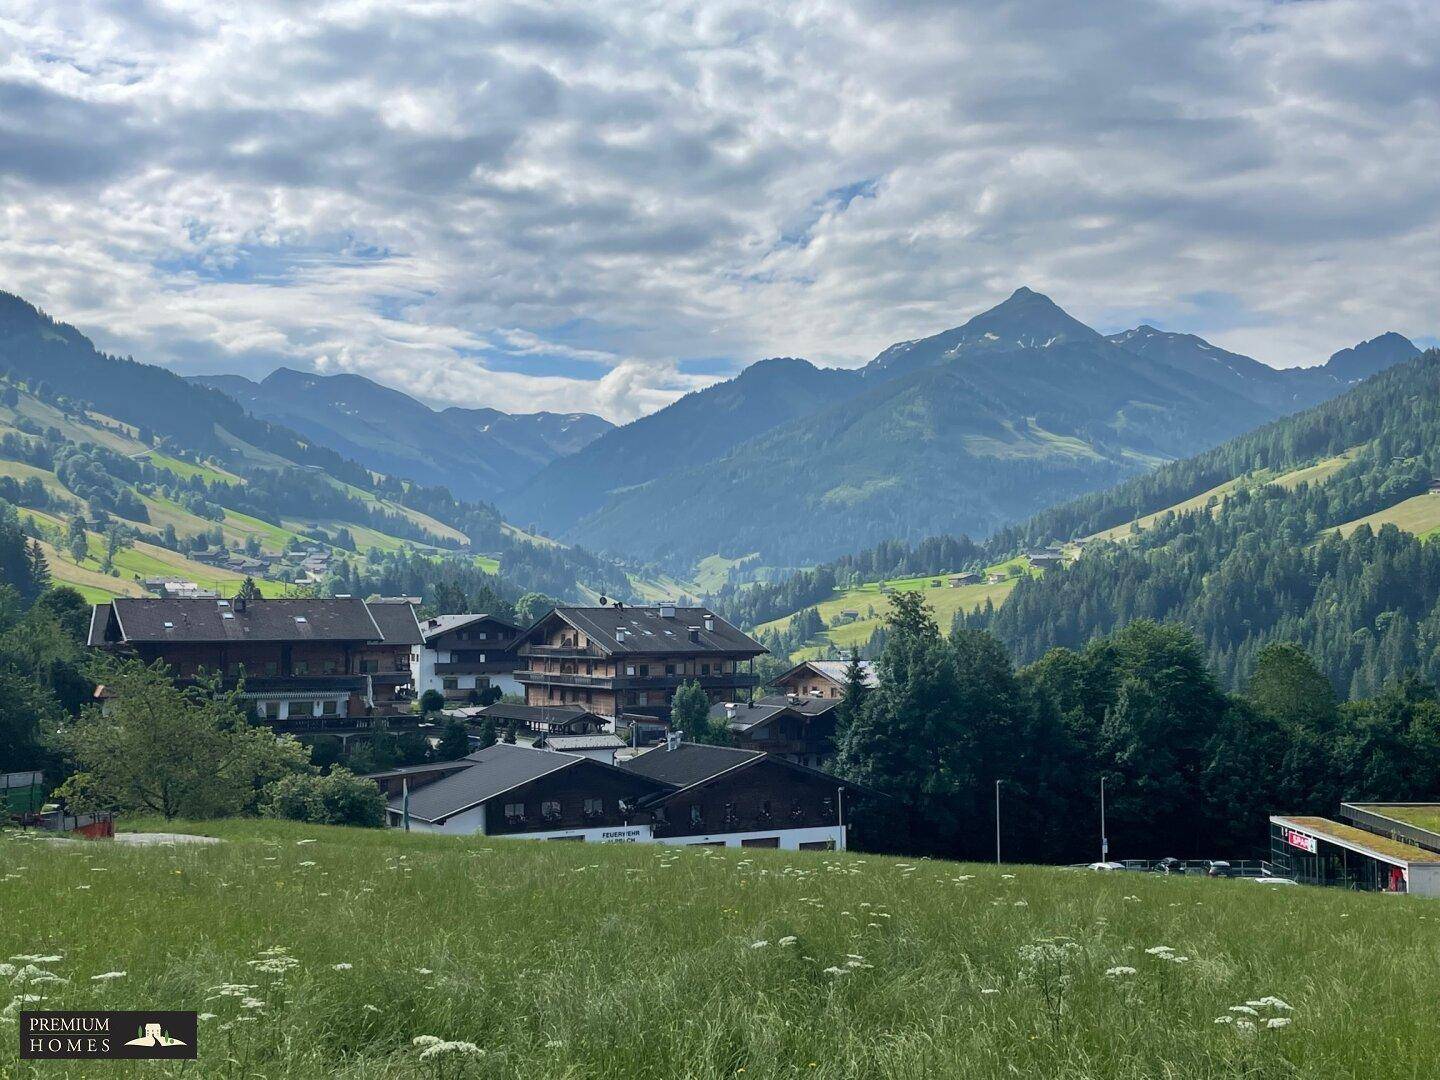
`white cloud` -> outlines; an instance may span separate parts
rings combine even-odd
[[[234,370],[258,376],[277,364],[359,372],[441,403],[593,410],[626,420],[708,380],[681,373],[684,360],[739,364],[770,354],[858,365],[890,343],[953,325],[1026,282],[1103,329],[1149,318],[1279,364],[1308,362],[1386,329],[1429,334],[1439,268],[1440,10],[1427,0],[1150,0],[1096,0],[1088,5],[894,2],[513,4],[274,1],[222,8],[202,2],[10,2],[0,17],[0,283],[92,333],[103,346],[189,371]]]

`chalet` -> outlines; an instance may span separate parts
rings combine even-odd
[[[520,636],[514,650],[525,662],[514,678],[525,687],[526,703],[533,706],[564,704],[578,705],[613,720],[625,713],[667,718],[674,693],[684,683],[697,681],[714,702],[751,692],[759,681],[753,672],[753,659],[767,651],[762,645],[709,610],[664,604],[652,607],[629,607],[617,603],[607,607],[555,607]]]
[[[793,763],[819,769],[835,752],[836,710],[841,703],[839,698],[792,694],[770,695],[753,702],[728,702],[713,706],[710,715],[712,722],[725,721],[736,745],[742,748],[761,751]]]
[[[376,605],[373,609],[357,598],[267,599],[238,597],[231,599],[155,598],[120,597],[93,607],[88,646],[168,666],[177,680],[185,684],[205,675],[221,675],[223,684],[232,686],[243,677],[243,698],[252,703],[256,718],[281,730],[296,732],[368,727],[372,718],[408,712],[412,698],[410,652],[422,636],[412,607],[399,605]]]
[[[1037,569],[1048,570],[1062,566],[1064,561],[1062,556],[1058,555],[1043,554],[1031,556],[1029,559],[1030,566]]]
[[[846,781],[755,750],[701,745],[670,740],[664,745],[623,763],[620,768],[669,785],[671,790],[642,799],[639,806],[655,815],[651,827],[654,839],[662,843],[817,850],[846,848],[847,814],[846,800],[860,789]]]
[[[828,660],[804,661],[773,680],[773,685],[783,693],[803,697],[840,698],[845,690],[848,661]],[[866,686],[873,688],[876,681],[874,661],[862,660],[860,664],[864,674]]]
[[[991,585],[1004,583],[1007,579],[1007,574],[996,572],[992,572],[986,575],[986,583]]]
[[[957,588],[969,585],[979,584],[981,580],[981,575],[977,572],[965,572],[949,576],[948,583],[951,588]]]
[[[417,695],[432,689],[442,693],[447,701],[468,701],[493,688],[503,693],[522,694],[522,688],[513,675],[522,663],[513,650],[522,629],[510,621],[488,614],[438,615],[421,623],[422,642],[412,652],[411,665]]]
[[[387,817],[391,825],[416,831],[538,839],[843,850],[846,844],[847,799],[860,789],[845,781],[753,750],[705,746],[673,741],[617,766],[572,753],[500,743],[453,762],[371,775],[387,794]]]

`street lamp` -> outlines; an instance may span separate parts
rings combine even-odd
[[[1000,786],[1003,781],[998,779],[995,782],[995,860],[998,867],[1001,862],[1000,804]]]
[[[1101,862],[1108,862],[1108,839],[1106,834],[1105,811],[1105,775],[1100,776],[1100,823],[1101,845]]]

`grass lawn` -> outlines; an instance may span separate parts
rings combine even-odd
[[[1440,531],[1440,495],[1425,493],[1402,501],[1381,511],[1339,526],[1340,535],[1347,536],[1362,525],[1368,525],[1376,532],[1385,524],[1393,524],[1403,531],[1429,538]]]
[[[150,451],[139,456],[147,460],[155,467],[165,469],[183,479],[189,479],[195,476],[201,476],[208,483],[225,483],[234,484],[243,483],[240,477],[228,471],[206,464],[194,464],[157,451]]]
[[[1433,1076],[1440,1036],[1432,1014],[1440,964],[1433,933],[1440,906],[1425,900],[1230,881],[897,860],[863,855],[446,838],[252,822],[187,827],[226,837],[221,845],[134,848],[106,842],[55,843],[0,834],[0,955],[18,958],[4,995],[36,994],[43,1009],[192,1009],[202,1012],[198,1063],[68,1064],[53,1075],[346,1078],[614,1078],[626,1080],[757,1077],[894,1078],[1353,1078]],[[422,1057],[419,1036],[473,1042],[483,1054]],[[1248,1033],[1216,1018],[1252,1019],[1234,1005],[1291,1023]],[[0,1075],[21,1076],[13,1036],[0,1037]],[[1146,952],[1164,945],[1181,963]]]
[[[1367,810],[1440,835],[1440,804],[1406,806],[1381,804],[1373,806],[1361,802],[1360,807]]]
[[[863,646],[882,623],[889,610],[889,600],[885,590],[892,589],[898,592],[923,591],[942,631],[947,633],[956,615],[983,607],[987,600],[997,607],[1004,603],[1022,574],[1040,575],[1041,571],[1030,568],[1024,558],[1019,558],[984,568],[982,577],[993,573],[1008,574],[1006,580],[996,584],[982,583],[954,588],[948,586],[949,572],[868,583],[848,590],[815,606],[821,618],[830,627],[811,647],[796,651],[796,661],[823,657],[833,646],[843,651],[855,646]],[[759,631],[785,629],[794,618],[794,614],[760,625]],[[857,611],[859,618],[832,626],[846,611]]]

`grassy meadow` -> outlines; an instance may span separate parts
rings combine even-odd
[[[31,1072],[15,1056],[15,1038],[0,1031],[0,1075],[390,1078],[931,1078],[1434,1077],[1440,1056],[1440,1027],[1434,1023],[1440,905],[1420,899],[1190,878],[902,860],[858,854],[500,841],[239,821],[181,827],[224,837],[223,844],[133,847],[101,842],[59,843],[0,833],[0,963],[7,963],[0,1027],[23,1003],[43,1008],[194,1009],[203,1013],[199,1063],[40,1065]]]

